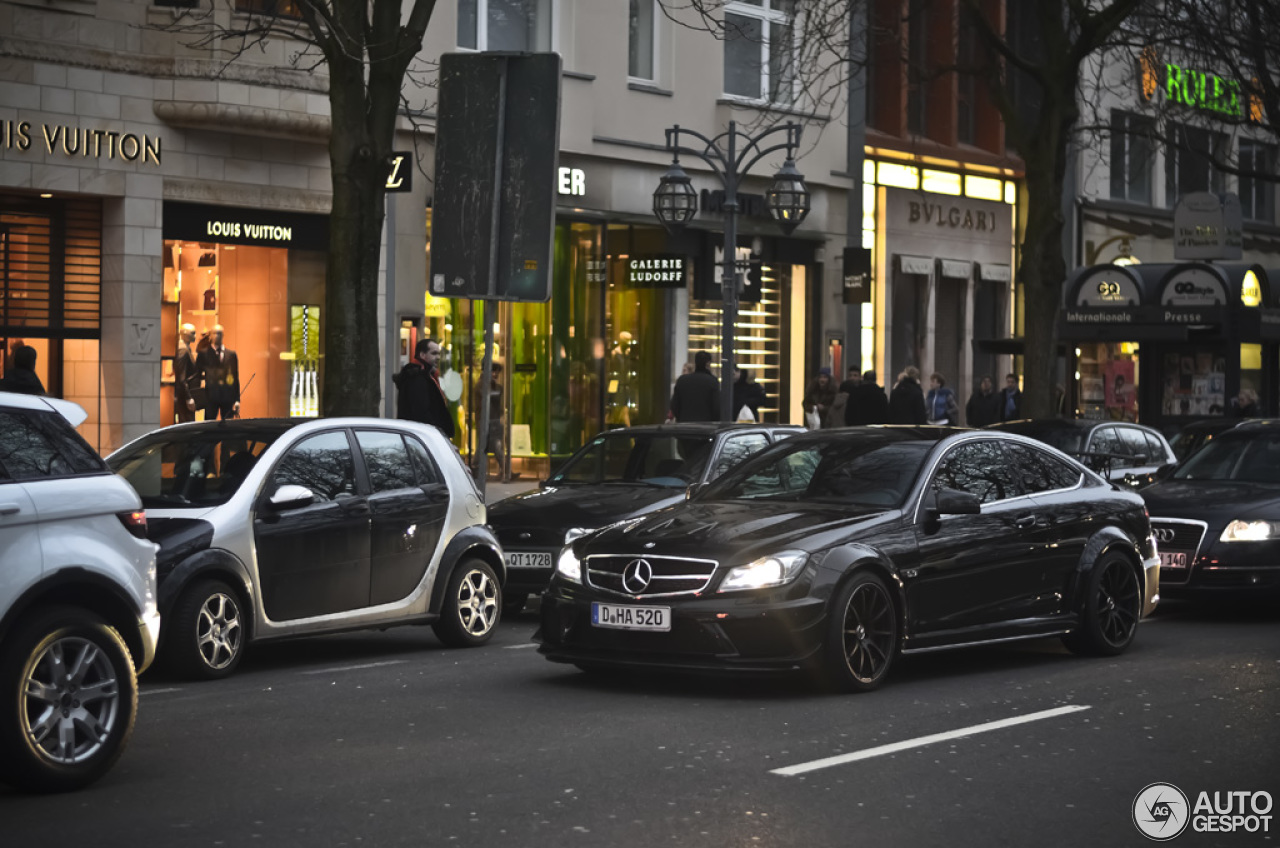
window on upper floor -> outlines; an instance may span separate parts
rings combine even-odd
[[[547,51],[551,49],[552,0],[458,0],[458,15],[457,42],[459,47],[480,50],[507,51]]]
[[[907,129],[910,134],[925,135],[927,130],[928,88],[927,78],[928,44],[928,30],[925,15],[928,0],[909,0],[907,28]]]
[[[1194,192],[1210,192],[1220,194],[1225,190],[1225,174],[1213,166],[1213,161],[1225,159],[1229,141],[1227,135],[1187,125],[1171,123],[1165,161],[1166,191],[1166,202],[1169,207],[1175,206],[1181,197]]]
[[[957,66],[961,69],[957,79],[957,143],[973,145],[976,138],[975,115],[977,104],[977,79],[976,66],[980,52],[979,48],[977,24],[974,19],[974,13],[967,7],[961,7],[957,45]]]
[[[654,73],[656,0],[630,0],[629,25],[629,53],[628,76],[634,79],[651,81],[655,79]]]
[[[1275,204],[1277,186],[1274,181],[1277,171],[1277,147],[1248,139],[1242,139],[1239,143],[1239,194],[1243,218],[1268,223],[1276,223]],[[1265,179],[1261,175],[1270,175],[1271,179]]]
[[[1115,199],[1150,205],[1152,198],[1152,170],[1154,146],[1153,140],[1154,124],[1152,119],[1114,109],[1111,114],[1110,145],[1110,196]]]
[[[725,6],[724,69],[724,91],[729,95],[786,105],[794,102],[796,85],[793,24],[796,0],[730,0]]]
[[[235,11],[260,15],[294,18],[302,18],[295,0],[234,0]]]

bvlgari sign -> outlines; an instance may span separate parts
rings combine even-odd
[[[25,152],[32,149],[43,149],[47,155],[80,158],[119,160],[160,166],[161,160],[161,139],[157,136],[113,130],[91,129],[54,123],[34,123],[24,120],[2,120],[0,124],[0,141],[5,149]]]

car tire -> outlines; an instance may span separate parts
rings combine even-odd
[[[502,615],[508,617],[513,617],[521,613],[524,609],[527,603],[529,596],[529,592],[516,592],[504,593],[502,608]]]
[[[239,665],[246,648],[246,626],[240,598],[231,587],[221,580],[206,579],[197,581],[183,591],[164,624],[165,663],[171,671],[183,677],[196,680],[220,679],[231,675]]]
[[[872,572],[864,570],[857,573],[841,587],[832,602],[823,651],[823,676],[829,688],[844,692],[865,692],[878,688],[886,677],[898,652],[899,631],[897,614],[890,591],[884,581]]]
[[[119,633],[88,610],[59,606],[40,611],[19,624],[7,639],[0,664],[0,777],[21,791],[58,792],[81,788],[101,778],[122,754],[132,734],[137,712],[137,687],[134,663]]]
[[[1096,562],[1087,579],[1086,593],[1078,627],[1063,637],[1064,644],[1074,653],[1089,656],[1115,656],[1125,651],[1135,636],[1142,609],[1143,593],[1136,570],[1127,558],[1117,553],[1106,553]]]
[[[491,638],[498,623],[503,602],[502,590],[494,570],[488,563],[476,558],[466,558],[459,562],[448,578],[439,619],[432,625],[436,635],[447,647],[471,647],[483,644]]]

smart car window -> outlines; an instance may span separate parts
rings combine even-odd
[[[960,490],[976,495],[983,504],[1023,496],[1028,492],[1012,458],[1003,448],[1007,447],[996,440],[964,443],[954,448],[946,455],[940,464],[933,483],[934,488],[947,488]]]
[[[395,491],[418,486],[413,465],[403,439],[397,432],[357,430],[356,434],[370,482],[371,492]]]
[[[332,501],[343,495],[355,495],[356,491],[353,456],[345,432],[336,431],[314,435],[303,440],[288,451],[274,470],[272,491],[284,485],[296,485],[311,489],[317,501]]]
[[[413,463],[418,484],[424,486],[435,485],[444,481],[441,473],[425,447],[416,437],[406,436],[405,441],[408,446]]]
[[[715,479],[740,463],[753,454],[768,446],[768,439],[762,434],[747,434],[729,438],[725,440],[710,479]]]
[[[1009,452],[1021,477],[1024,489],[1031,494],[1071,488],[1077,485],[1081,476],[1081,472],[1067,463],[1043,451],[1024,445],[1004,445],[1005,449]]]
[[[275,433],[256,434],[252,437],[210,430],[183,429],[160,431],[125,448],[109,457],[108,466],[127,480],[142,498],[144,507],[193,505],[210,506],[224,503],[232,497],[255,466],[260,456],[279,436]]]

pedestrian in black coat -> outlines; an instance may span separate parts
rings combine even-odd
[[[1006,378],[1006,387],[1000,391],[1000,421],[1016,420],[1021,418],[1020,407],[1021,395],[1016,374],[1009,373]]]
[[[433,425],[449,438],[454,436],[455,430],[447,399],[439,383],[438,366],[442,353],[439,344],[430,338],[418,341],[415,350],[414,360],[409,363],[393,378],[397,388],[397,414],[399,418]]]
[[[878,385],[876,372],[871,369],[862,374],[861,382],[851,390],[845,408],[845,420],[847,425],[856,426],[889,423],[890,417],[889,402],[883,388]]]
[[[920,373],[916,367],[908,366],[901,374],[898,382],[892,390],[889,402],[889,422],[893,424],[903,424],[924,425],[927,421],[923,390],[919,381]]]
[[[695,369],[692,373],[682,375],[676,382],[670,404],[670,409],[676,421],[681,422],[706,421],[719,421],[721,417],[721,400],[719,380],[708,370],[712,359],[710,352],[700,351],[695,354]]]
[[[767,401],[767,395],[762,385],[751,379],[750,374],[735,366],[735,380],[732,387],[733,395],[732,405],[734,414],[737,420],[744,420],[740,413],[745,406],[750,411],[754,422],[760,422],[760,409]]]
[[[46,392],[41,380],[35,370],[37,355],[36,349],[22,343],[14,349],[9,369],[0,381],[0,391],[44,396]]]
[[[1001,397],[994,390],[994,386],[991,377],[985,375],[981,380],[979,388],[971,396],[966,406],[966,426],[977,428],[985,427],[1001,420]]]

